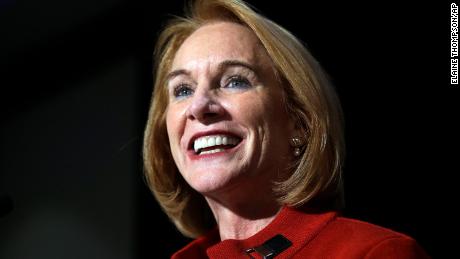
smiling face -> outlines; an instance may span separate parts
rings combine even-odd
[[[175,55],[167,83],[169,98],[166,117],[167,129],[172,154],[175,162],[184,179],[198,192],[210,195],[241,190],[248,191],[259,190],[265,186],[271,186],[271,181],[276,180],[281,173],[285,171],[293,155],[288,140],[293,134],[293,124],[289,119],[283,100],[283,88],[276,79],[271,60],[253,32],[244,26],[228,22],[218,22],[203,26],[186,39]]]

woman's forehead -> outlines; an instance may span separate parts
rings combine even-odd
[[[193,69],[206,68],[220,63],[225,60],[239,60],[250,64],[257,65],[261,63],[265,63],[269,59],[255,34],[251,30],[244,26],[239,24],[228,22],[219,22],[206,25],[198,29],[186,39],[177,52],[174,58],[171,70],[182,69],[192,70]]]

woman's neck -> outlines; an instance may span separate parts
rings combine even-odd
[[[257,233],[269,224],[276,216],[282,207],[277,203],[275,199],[271,200],[252,201],[251,203],[225,204],[218,200],[207,197],[206,199],[213,213],[218,225],[221,241],[229,239],[235,239],[239,240],[246,239]]]

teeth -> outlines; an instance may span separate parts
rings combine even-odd
[[[200,155],[203,154],[210,154],[219,152],[224,151],[224,149],[219,148],[215,149],[206,151],[202,151],[200,154]]]
[[[206,136],[199,138],[194,141],[194,149],[196,153],[200,150],[200,149],[214,146],[225,145],[236,145],[239,141],[239,139],[235,137],[223,135],[213,135],[211,136]],[[219,152],[223,151],[225,149],[212,149],[214,150],[210,150],[202,152],[201,154],[207,154],[212,151],[212,153]]]
[[[216,138],[212,137],[208,138],[207,143],[208,148],[210,146],[214,146],[216,142]]]

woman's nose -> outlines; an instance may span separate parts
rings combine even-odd
[[[224,109],[221,105],[219,100],[209,91],[196,91],[192,98],[192,101],[190,105],[187,110],[187,115],[188,119],[193,120],[197,120],[205,124],[211,123],[220,117],[224,114]]]

